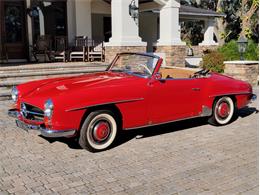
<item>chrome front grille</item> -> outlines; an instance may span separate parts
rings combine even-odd
[[[44,119],[44,111],[39,108],[26,103],[21,103],[20,111],[22,115],[25,119],[37,121],[43,121]]]

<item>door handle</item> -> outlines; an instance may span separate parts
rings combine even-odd
[[[200,91],[200,88],[192,88],[193,91]]]

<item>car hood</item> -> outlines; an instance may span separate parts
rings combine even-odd
[[[123,73],[101,72],[103,73],[96,73],[86,74],[82,76],[66,77],[36,81],[35,81],[21,85],[20,88],[29,88],[31,89],[22,95],[22,101],[34,104],[34,105],[38,104],[42,105],[48,98],[56,99],[68,97],[75,97],[81,94],[81,97],[85,92],[100,93],[98,94],[104,93],[109,91],[114,91],[115,88],[119,90],[132,85],[138,85],[139,82],[145,79],[131,75]]]

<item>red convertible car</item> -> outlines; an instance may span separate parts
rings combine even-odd
[[[34,81],[22,84],[12,89],[12,97],[14,104],[12,108],[8,111],[9,116],[15,117],[17,126],[26,130],[38,130],[42,136],[49,137],[79,137],[79,143],[81,147],[93,152],[104,150],[111,146],[115,139],[119,131],[139,128],[167,123],[197,117],[208,117],[211,124],[218,125],[225,125],[230,122],[236,110],[245,106],[257,97],[252,92],[251,84],[222,75],[204,70],[196,72],[181,68],[171,68],[163,67],[161,58],[153,55],[136,53],[123,53],[117,55],[106,71],[87,74],[80,76],[66,77]]]

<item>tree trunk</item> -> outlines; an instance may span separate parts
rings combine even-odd
[[[259,6],[258,3],[253,3],[248,11],[245,10],[246,5],[248,4],[249,0],[242,0],[241,17],[242,21],[241,26],[242,30],[240,34],[240,36],[250,36],[252,30],[252,26],[251,19],[254,14],[255,14],[258,9]]]
[[[226,26],[225,21],[223,17],[221,17],[217,19],[217,24],[214,29],[214,32],[216,36],[217,40],[217,41],[221,47],[222,44],[223,46],[225,42],[225,34],[226,34],[225,30]],[[222,12],[221,4],[222,0],[218,0],[217,3],[216,11],[218,12]]]

